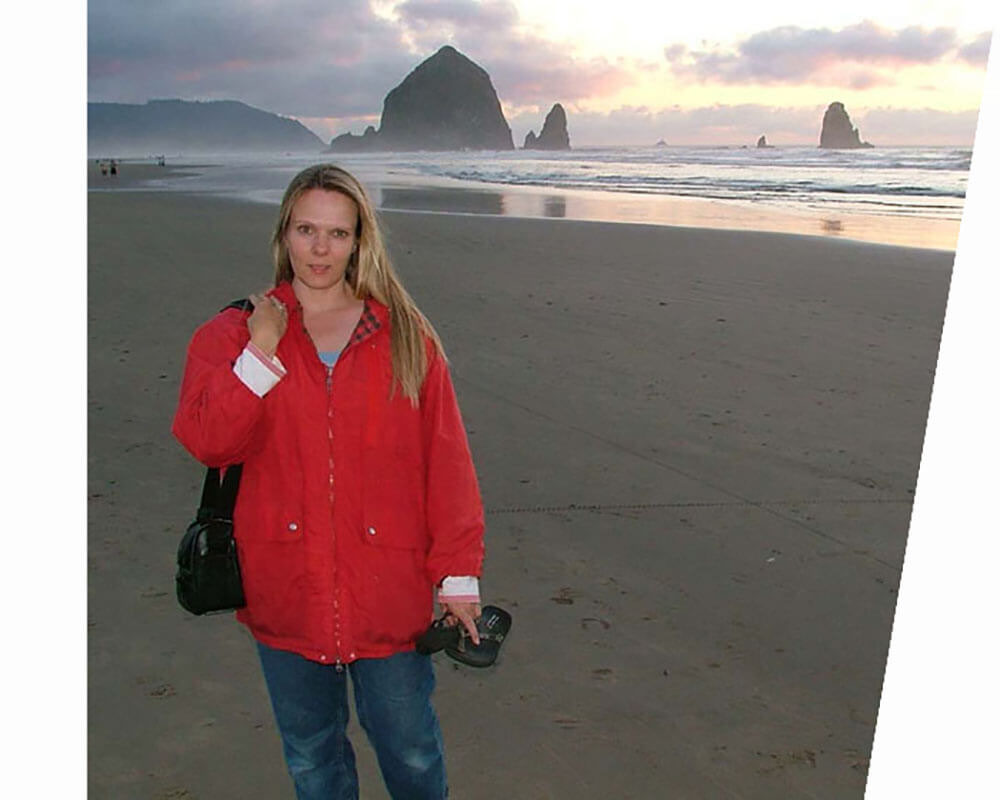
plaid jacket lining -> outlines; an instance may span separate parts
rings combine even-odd
[[[353,344],[359,344],[371,336],[381,328],[381,323],[371,309],[369,305],[369,301],[366,299],[362,313],[349,341]]]

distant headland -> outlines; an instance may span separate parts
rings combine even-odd
[[[241,102],[230,100],[200,102],[175,99],[151,100],[144,104],[88,103],[88,153],[95,155],[145,155],[164,152],[210,152],[227,153],[272,151],[293,152],[317,152],[323,148],[323,141],[298,121],[252,107]]]

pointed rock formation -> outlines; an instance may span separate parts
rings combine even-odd
[[[555,103],[546,117],[540,134],[535,138],[533,131],[525,138],[524,149],[561,150],[571,150],[567,126],[566,114],[561,104]]]
[[[861,140],[858,130],[853,126],[842,102],[833,102],[828,107],[823,118],[819,148],[846,149],[870,148],[874,146]]]
[[[757,141],[756,146],[758,148],[772,148],[772,145],[767,144],[766,135],[761,135]]]
[[[399,85],[389,92],[384,101],[379,130],[361,137],[345,134],[334,139],[330,149],[339,151],[352,150],[514,150],[513,139],[489,75],[479,66],[450,46],[444,46],[414,69]]]

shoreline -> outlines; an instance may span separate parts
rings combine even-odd
[[[715,234],[780,241],[821,242],[824,246],[879,250],[914,251],[953,259],[955,251],[944,248],[924,247],[910,244],[873,241],[791,230],[764,230],[756,228],[718,227],[661,223],[639,220],[580,219],[567,217],[525,216],[510,214],[490,214],[478,211],[444,210],[386,207],[379,206],[376,210],[383,224],[395,215],[404,216],[479,220],[516,225],[520,223],[563,226],[609,226],[640,231],[703,235]],[[277,209],[279,203],[247,197],[195,191],[161,190],[139,185],[93,190],[93,194],[124,194],[146,198],[169,196],[224,205],[241,205],[249,207]]]
[[[364,171],[363,165],[349,165],[370,192],[379,211],[429,212],[534,219],[556,219],[712,230],[755,231],[813,236],[830,240],[849,241],[955,253],[961,221],[957,220],[875,214],[840,213],[835,214],[757,206],[741,201],[640,193],[562,189],[525,185],[513,186],[443,178],[432,181],[424,176],[397,176],[379,180]],[[210,177],[214,164],[157,166],[145,163],[130,164],[115,178],[101,176],[92,160],[88,164],[88,191],[149,191],[218,196],[277,206],[283,190],[264,189],[254,190],[156,187],[156,183],[178,178]]]
[[[526,185],[514,186],[442,179],[442,185],[432,186],[418,182],[403,184],[384,183],[378,187],[381,209],[477,214],[526,218],[567,219],[578,221],[649,225],[709,230],[754,231],[814,236],[819,238],[952,252],[956,250],[960,221],[956,220],[845,212],[834,214],[756,205],[743,201],[644,193],[566,189]]]

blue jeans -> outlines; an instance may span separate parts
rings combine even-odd
[[[347,694],[347,672],[351,675],[358,719],[374,748],[386,787],[394,800],[441,800],[447,796],[442,737],[438,721],[430,701],[435,682],[431,658],[411,651],[376,659],[360,659],[343,668],[317,663],[291,652],[271,648],[257,642],[258,649],[289,772],[293,780],[298,800],[358,800],[359,789],[354,752],[345,732],[349,717]]]

